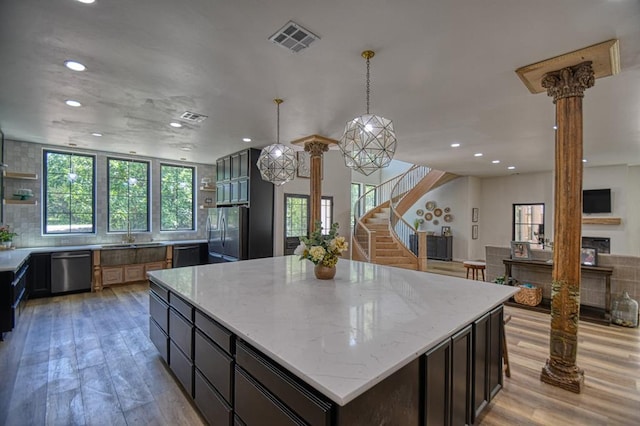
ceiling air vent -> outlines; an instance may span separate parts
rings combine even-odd
[[[297,24],[292,21],[290,21],[268,39],[273,42],[295,53],[297,53],[310,46],[309,45],[320,38],[308,30]]]
[[[179,117],[182,119],[189,122],[194,123],[200,123],[206,119],[207,117],[208,116],[192,112],[186,111]]]

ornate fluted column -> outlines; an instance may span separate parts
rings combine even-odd
[[[335,140],[317,135],[313,135],[291,142],[297,145],[303,145],[306,152],[310,152],[310,232],[315,231],[315,223],[321,220],[322,177],[323,161],[323,154],[329,150],[329,146],[338,143]]]
[[[581,391],[584,381],[584,372],[576,365],[578,324],[580,305],[580,290],[581,268],[580,264],[582,203],[583,137],[582,100],[585,89],[593,86],[595,81],[594,73],[590,61],[545,74],[541,82],[556,106],[555,174],[554,253],[551,310],[550,356],[541,372],[541,381],[578,393]]]

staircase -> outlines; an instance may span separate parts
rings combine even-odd
[[[414,270],[426,270],[426,248],[422,251],[424,258],[420,259],[409,248],[409,242],[411,235],[415,235],[415,229],[401,217],[421,197],[429,191],[457,177],[456,175],[415,165],[404,174],[390,180],[361,196],[354,207],[354,211],[358,211],[358,206],[362,207],[364,199],[371,195],[371,191],[375,191],[375,196],[380,204],[360,217],[356,216],[352,242],[352,259],[357,260]],[[423,232],[421,237],[426,244],[426,237]]]
[[[406,249],[396,240],[392,236],[389,227],[389,223],[390,207],[385,207],[377,206],[372,212],[364,221],[365,226],[371,231],[375,231],[375,252],[372,257],[375,261],[374,263],[415,270],[417,269],[417,263],[407,256]]]

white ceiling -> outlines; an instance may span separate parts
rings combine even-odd
[[[554,104],[546,94],[531,95],[514,72],[516,68],[613,38],[620,39],[621,74],[597,80],[584,94],[584,153],[588,165],[640,164],[640,2],[636,0],[543,0],[533,1],[495,0],[479,1],[457,0],[98,0],[89,6],[73,0],[1,0],[0,5],[0,125],[7,139],[119,152],[206,163],[249,146],[262,147],[276,140],[276,112],[273,97],[286,99],[281,108],[281,141],[286,142],[315,133],[339,140],[346,121],[365,111],[365,63],[359,53],[368,48],[377,52],[371,63],[371,112],[393,119],[398,139],[397,159],[466,175],[488,176],[553,169],[554,151]],[[296,55],[270,42],[267,38],[291,19],[322,38]],[[204,123],[173,129],[167,125],[186,110],[210,116]],[[84,63],[88,69],[81,73],[67,70],[62,63],[69,58]],[[66,107],[64,99],[79,99],[83,108]],[[242,143],[243,136],[253,138],[252,144]],[[100,139],[91,135],[92,131],[105,134]],[[449,147],[454,142],[462,143],[460,148]]]

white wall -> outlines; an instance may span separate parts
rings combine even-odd
[[[350,196],[351,169],[346,167],[340,150],[330,150],[323,155],[323,163],[322,196],[333,196],[333,209],[334,221],[339,224],[338,233],[350,239],[350,219],[351,215]],[[284,193],[310,195],[310,179],[302,178],[297,178],[292,181],[275,188],[274,213],[274,255],[279,256],[283,255],[284,251]],[[348,251],[342,255],[348,257]]]
[[[554,213],[554,177],[552,171],[543,173],[519,174],[508,176],[481,179],[480,224],[480,246],[508,246],[512,236],[512,204],[517,203],[545,203],[545,231],[548,238],[553,239]],[[582,235],[586,236],[611,238],[611,254],[640,255],[640,215],[636,213],[640,208],[640,166],[629,167],[624,165],[600,167],[585,167],[583,175],[583,189],[612,188],[612,213],[593,215],[599,217],[617,217],[622,219],[622,225],[582,225]]]

